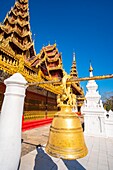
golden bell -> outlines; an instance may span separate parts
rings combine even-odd
[[[71,107],[67,105],[61,107],[61,111],[57,112],[55,115],[51,125],[50,130],[48,142],[45,149],[48,154],[54,157],[59,158],[65,159],[72,160],[76,159],[81,158],[87,155],[88,151],[84,141],[83,129],[82,128],[79,117],[74,113],[72,111]]]

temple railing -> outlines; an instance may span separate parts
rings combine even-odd
[[[57,112],[55,111],[47,111],[49,110],[45,111],[47,110],[43,111],[38,110],[34,111],[25,111],[24,114],[24,121],[37,120],[43,119],[46,118],[53,118],[55,113]]]

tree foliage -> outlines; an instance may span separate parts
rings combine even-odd
[[[113,92],[106,92],[102,97],[104,107],[107,111],[112,110],[113,112]]]

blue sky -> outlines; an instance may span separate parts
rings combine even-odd
[[[90,59],[94,70],[93,72],[94,76],[98,75],[113,74],[113,0],[97,0],[93,1],[89,0],[59,0],[55,1],[49,0],[29,0],[30,23],[33,39],[35,39],[35,45],[36,51],[38,54],[43,45],[48,45],[48,43],[52,44],[56,42],[59,52],[62,52],[63,66],[67,73],[70,73],[70,69],[72,64],[72,54],[74,50],[76,54],[76,59],[78,74],[79,77],[85,77],[89,76],[89,67]],[[105,80],[100,80],[96,81],[99,86],[99,90],[100,94],[104,94],[106,92],[113,92],[113,79],[109,79]],[[0,21],[2,22],[7,13],[14,4],[15,0],[11,0],[6,2],[4,1],[0,1]],[[87,82],[81,82],[81,86],[86,90],[85,85],[86,87]]]

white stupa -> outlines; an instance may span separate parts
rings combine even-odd
[[[105,114],[106,111],[104,110],[101,98],[101,96],[97,90],[98,89],[98,85],[96,84],[95,80],[89,80],[86,87],[87,87],[88,91],[86,93],[85,97],[86,101],[85,99],[83,106],[81,107],[81,111],[83,115],[84,113],[84,118],[85,130],[84,132],[89,135],[98,136],[104,136],[105,134],[104,118]],[[93,69],[90,63],[90,70],[89,68],[90,76],[91,77],[93,77]]]

